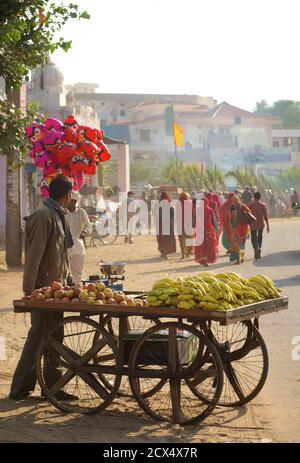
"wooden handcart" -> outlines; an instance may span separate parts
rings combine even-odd
[[[258,318],[262,315],[288,308],[288,297],[282,297],[226,311],[188,310],[166,307],[143,307],[111,305],[97,305],[66,303],[48,303],[32,301],[14,301],[14,312],[25,312],[44,311],[46,321],[51,313],[61,313],[61,321],[50,328],[46,323],[36,356],[37,378],[47,400],[63,412],[94,414],[104,410],[116,396],[133,396],[144,411],[154,419],[184,424],[193,423],[205,419],[213,410],[217,404],[223,406],[241,406],[252,400],[262,389],[268,375],[268,353],[263,339],[259,331]],[[65,400],[60,391],[70,394],[71,400]]]

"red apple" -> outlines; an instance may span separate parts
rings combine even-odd
[[[51,287],[52,291],[63,290],[63,287],[61,283],[55,281],[53,282]]]
[[[73,298],[71,302],[74,303],[78,303],[81,301],[77,298]]]
[[[105,300],[105,294],[102,292],[97,292],[96,295],[96,300]]]
[[[51,298],[47,298],[43,301],[46,302],[51,302],[54,300]]]
[[[52,299],[52,302],[59,303],[61,303],[61,298],[55,297]]]
[[[88,284],[87,288],[88,292],[96,292],[97,290],[96,285],[92,283]]]
[[[105,302],[108,304],[113,304],[113,305],[117,304],[116,300],[112,298],[110,298]]]
[[[66,302],[70,302],[70,299],[68,297],[64,297],[61,299],[62,300],[60,301],[65,303]]]
[[[79,296],[82,290],[81,288],[75,288],[74,291],[74,296],[75,298],[79,298]]]

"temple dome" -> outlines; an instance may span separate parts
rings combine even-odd
[[[52,60],[49,55],[45,64],[37,68],[33,71],[32,78],[32,90],[41,90],[54,89],[63,92],[64,81],[64,77],[62,72],[56,64]]]

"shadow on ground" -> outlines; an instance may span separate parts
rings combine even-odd
[[[208,435],[211,441],[217,441],[221,436],[229,439],[235,427],[235,422],[247,413],[246,407],[232,409],[216,408],[213,413],[204,422],[187,426],[155,421],[142,413],[133,400],[127,400],[126,410],[122,402],[123,413],[118,410],[117,399],[110,410],[106,410],[97,416],[87,416],[71,414],[63,414],[47,403],[33,398],[25,401],[15,402],[5,398],[0,400],[0,431],[3,430],[0,442],[108,442],[108,433],[110,433],[109,442],[189,442],[195,439],[200,442],[207,441]],[[20,433],[15,433],[16,426],[20,428]]]
[[[258,267],[273,266],[285,266],[300,265],[300,251],[296,250],[294,251],[288,251],[273,253],[262,257],[260,260],[254,261],[254,265]]]

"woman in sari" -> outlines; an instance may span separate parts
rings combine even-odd
[[[235,262],[237,265],[244,262],[245,245],[246,241],[249,237],[249,225],[242,220],[242,216],[243,212],[251,213],[250,209],[244,204],[240,200],[237,196],[234,196],[230,209],[231,219],[230,248],[229,247],[230,254],[230,262]]]
[[[193,250],[192,246],[187,246],[187,240],[192,240],[192,216],[193,204],[189,194],[186,192],[182,192],[179,197],[178,202],[176,208],[176,215],[177,229],[178,237],[182,254],[181,259],[187,258],[191,255]]]
[[[161,194],[159,201],[158,207],[157,228],[157,237],[158,249],[161,255],[161,259],[168,259],[167,255],[176,252],[176,243],[174,231],[174,208],[169,205],[171,201],[166,191]]]
[[[218,245],[216,236],[216,232],[214,226],[214,214],[212,208],[209,207],[209,201],[207,198],[203,198],[204,206],[204,212],[203,216],[204,224],[196,223],[196,235],[197,233],[197,227],[199,234],[199,229],[203,230],[203,241],[201,245],[195,246],[195,260],[201,265],[208,266],[209,263],[213,263],[216,261],[218,253]]]

